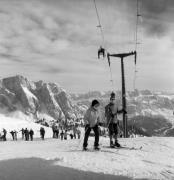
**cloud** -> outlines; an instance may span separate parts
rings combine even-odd
[[[6,54],[0,53],[0,57],[3,58],[4,58],[9,61],[21,63],[25,62],[23,61],[19,58],[19,57],[8,54]]]
[[[2,68],[1,74],[8,75],[8,72],[13,73],[20,71],[21,74],[25,74],[32,78],[45,79],[48,81],[59,81],[68,88],[75,82],[74,88],[76,87],[81,89],[94,88],[104,89],[108,84],[107,80],[110,78],[108,66],[106,59],[102,61],[97,59],[97,53],[98,47],[102,45],[100,30],[96,27],[98,24],[93,1],[79,0],[24,0],[0,0],[0,55],[2,60],[0,64]],[[140,33],[143,37],[143,43],[141,46],[141,51],[138,55],[138,62],[139,68],[146,69],[146,73],[143,74],[153,75],[147,67],[155,68],[158,63],[166,62],[162,61],[162,57],[168,60],[173,58],[172,54],[168,55],[168,51],[172,50],[173,46],[169,43],[173,39],[172,30],[174,26],[173,19],[173,0],[141,0],[140,8],[143,20],[140,24],[140,29],[143,29]],[[134,50],[134,40],[136,16],[136,0],[96,0],[104,32],[107,50],[110,52],[125,52]],[[113,76],[117,81],[120,80],[120,62],[112,60]],[[134,71],[133,60],[125,62],[126,72],[129,78],[133,77],[132,72]],[[131,79],[127,86],[131,87]],[[54,74],[59,74],[59,76],[54,76]],[[160,72],[157,76],[161,77]]]
[[[61,74],[66,72],[66,70],[64,69],[52,67],[48,68],[48,67],[43,70],[41,70],[41,72],[51,74]]]
[[[151,36],[157,37],[161,37],[165,36],[173,30],[173,23],[174,5],[174,1],[172,0],[139,0],[139,11],[142,16],[139,20],[139,25],[143,30],[146,34],[146,36],[153,37]],[[136,2],[137,4],[137,0],[118,0],[114,2],[111,0],[111,5],[116,7],[117,4],[117,6],[119,5],[120,10],[122,10],[123,18],[126,14],[128,23],[129,21],[130,27],[132,23],[132,29],[135,24],[136,15],[137,7]]]
[[[143,22],[144,25],[143,26],[145,29],[147,34],[152,36],[156,36],[160,37],[165,36],[173,29],[173,25],[171,22],[173,21],[174,5],[174,1],[170,0],[145,0],[147,1],[142,1],[142,13],[144,21]]]

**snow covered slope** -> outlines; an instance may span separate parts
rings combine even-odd
[[[72,168],[77,169],[84,171],[89,171],[108,174],[125,176],[133,178],[142,178],[164,180],[174,180],[174,138],[163,138],[159,137],[143,138],[121,139],[118,141],[126,148],[114,149],[107,148],[109,142],[109,138],[104,138],[100,139],[101,147],[101,151],[93,151],[93,140],[92,136],[89,140],[89,147],[92,151],[88,152],[84,152],[81,150],[82,146],[82,140],[70,140],[64,141],[52,139],[48,139],[44,141],[23,142],[25,141],[13,142],[2,142],[3,147],[0,151],[0,161],[5,160],[23,158],[40,158],[48,160],[52,160],[52,167],[56,169],[56,165],[59,165]],[[17,171],[20,173],[27,171],[25,169]],[[3,173],[4,172],[0,172],[2,177]],[[16,165],[13,170],[17,168]],[[22,173],[20,177],[23,177]]]

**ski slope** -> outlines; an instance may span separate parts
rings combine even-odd
[[[109,138],[100,138],[101,151],[93,151],[93,144],[94,138],[90,136],[89,143],[89,147],[90,151],[85,152],[81,150],[83,141],[82,139],[78,140],[72,140],[62,141],[59,139],[47,139],[44,141],[40,141],[36,140],[32,142],[19,141],[15,142],[10,141],[4,142],[0,142],[2,148],[0,150],[0,165],[3,160],[19,159],[28,158],[39,158],[50,161],[51,159],[52,165],[52,169],[60,166],[64,167],[68,167],[80,170],[87,172],[87,171],[107,174],[124,176],[137,179],[145,178],[149,179],[172,180],[174,179],[174,138],[153,137],[149,138],[142,138],[118,139],[122,146],[127,148],[111,149],[107,147],[109,143]],[[21,172],[25,172],[24,168]],[[1,175],[4,172],[0,172]]]

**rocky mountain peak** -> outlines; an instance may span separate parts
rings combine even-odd
[[[16,76],[10,77],[2,79],[2,82],[0,88],[0,107],[4,109],[7,109],[8,112],[15,111],[21,111],[26,114],[31,116],[35,119],[39,118],[40,113],[41,114],[46,114],[51,118],[56,120],[75,119],[77,118],[79,114],[77,106],[73,105],[73,102],[72,102],[69,94],[59,85],[55,83],[47,83],[43,81],[34,82],[30,81],[26,78],[20,75]]]

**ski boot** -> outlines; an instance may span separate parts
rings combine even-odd
[[[117,142],[119,141],[115,141],[115,142],[114,146],[118,148],[122,146]]]
[[[100,150],[99,146],[94,146],[94,150],[98,150],[99,151]]]
[[[89,149],[87,147],[83,147],[83,151],[87,151]]]
[[[115,144],[114,146],[113,141],[110,141],[110,148],[115,148]]]

